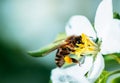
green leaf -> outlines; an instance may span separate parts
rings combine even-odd
[[[103,83],[120,83],[120,70],[116,70],[118,71],[113,71],[106,75],[103,81]]]
[[[113,13],[113,18],[118,19],[120,19],[120,15],[116,12]]]
[[[120,83],[120,70],[116,70],[118,71],[107,72],[109,71],[103,71],[99,78],[97,79],[95,83]]]
[[[54,42],[44,47],[34,51],[29,51],[28,54],[35,57],[42,57],[57,49],[61,44],[64,44],[64,41],[63,41],[66,37],[67,36],[63,33],[62,35],[62,33],[58,35]]]
[[[52,80],[49,80],[49,83],[52,83]]]
[[[120,64],[120,53],[114,53],[110,54],[104,55],[104,59],[107,61],[111,60],[115,60],[116,61]]]
[[[57,43],[53,43],[46,46],[38,50],[34,51],[30,51],[27,53],[35,57],[42,57],[48,54],[58,48],[59,46],[62,42],[55,42]]]
[[[118,77],[113,80],[111,81],[114,83],[120,83],[120,77]]]
[[[109,72],[108,72],[104,70],[100,76],[95,82],[96,83],[103,83],[103,79],[104,80],[106,76]]]

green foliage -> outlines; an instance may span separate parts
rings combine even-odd
[[[108,71],[104,70],[100,76],[96,81],[95,83],[107,83],[108,79],[110,80],[110,82],[108,82],[108,83],[120,83],[120,70],[116,71],[113,70],[111,72],[108,72]],[[107,54],[107,55],[104,55],[105,64],[107,66],[107,70],[109,68],[109,70],[111,70],[111,66],[112,66],[113,69],[114,69],[114,67],[117,67],[118,66],[119,67],[120,64],[120,53],[112,53],[112,54]],[[119,76],[117,76],[117,74],[119,74]],[[115,64],[114,66],[113,64]],[[116,75],[116,77],[114,77]],[[113,77],[111,77],[112,75]],[[115,64],[116,61],[116,64]],[[112,65],[110,66],[110,65]],[[114,75],[114,76],[113,75]]]
[[[109,72],[108,72],[104,70],[100,76],[95,82],[96,83],[103,83],[103,79],[104,80],[106,76]]]
[[[28,54],[32,55],[30,56],[38,57],[42,57],[48,54],[53,51],[59,47],[59,45],[63,44],[63,40],[66,38],[66,34],[64,33],[60,33],[57,37],[54,42],[44,47],[39,49],[40,50],[33,51],[29,51]]]
[[[50,81],[49,79],[49,83],[52,83],[51,79]]]
[[[104,55],[104,59],[107,61],[111,60],[115,60],[116,61],[120,64],[120,53],[112,53],[110,54]]]
[[[116,12],[114,12],[113,17],[113,18],[118,19],[120,19],[120,15]]]
[[[116,71],[113,71],[106,75],[104,81],[103,79],[103,83],[110,82],[108,83],[120,83],[120,74],[120,70]],[[119,82],[118,82],[118,81],[119,81]]]
[[[97,79],[95,83],[120,83],[120,70],[116,71],[108,72],[107,71],[103,71],[99,78]]]
[[[113,81],[112,79],[112,83],[120,83],[120,77],[115,78]]]

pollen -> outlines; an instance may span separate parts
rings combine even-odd
[[[78,44],[75,45],[79,46],[75,48],[75,52],[73,54],[77,55],[79,58],[81,54],[82,55],[83,53],[83,55],[86,54],[84,55],[91,54],[95,55],[98,51],[97,52],[98,48],[98,45],[91,40],[86,34],[82,33],[81,35],[82,39],[82,43]]]
[[[71,62],[72,64],[72,58],[71,60],[70,55],[69,57],[68,55],[64,57],[65,62],[70,64]]]

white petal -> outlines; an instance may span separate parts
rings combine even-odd
[[[66,26],[66,32],[68,36],[73,35],[82,35],[80,34],[84,33],[88,35],[93,37],[97,37],[96,36],[95,32],[91,24],[88,19],[84,16],[76,15],[78,16],[75,16],[71,17],[71,18]]]
[[[94,64],[92,68],[92,70],[93,71],[89,72],[88,76],[89,74],[88,78],[90,82],[94,82],[100,75],[102,72],[104,68],[104,61],[103,56],[99,53],[96,58]]]
[[[95,20],[95,27],[97,31],[99,37],[103,38],[102,39],[101,52],[104,54],[112,53],[116,52],[120,52],[120,48],[119,44],[120,40],[120,20],[114,19],[113,19],[112,4],[112,0],[103,0],[100,4],[97,10]]]
[[[89,56],[86,56],[85,59],[84,63],[79,66],[79,63],[78,65],[72,66],[68,68],[66,68],[66,72],[68,72],[70,74],[75,76],[76,78],[80,76],[80,75],[83,76],[89,71],[92,66],[93,62],[93,57]],[[74,72],[74,70],[75,70],[75,71]]]
[[[85,59],[85,61],[83,65],[82,63],[79,67],[78,63],[77,65],[66,68],[57,68],[53,70],[52,69],[51,80],[54,82],[52,83],[65,83],[63,82],[67,83],[71,81],[71,82],[76,83],[86,83],[84,82],[89,83],[87,79],[86,79],[84,75],[91,69],[93,62],[93,57],[89,56],[88,55]],[[60,79],[62,79],[62,82],[61,81]],[[69,79],[70,77],[71,79],[72,80]]]
[[[99,37],[104,37],[105,33],[111,28],[109,27],[113,18],[112,5],[112,0],[103,0],[98,7],[96,12],[95,21],[95,28]]]
[[[83,82],[88,83],[89,83],[87,79],[83,76],[79,76],[81,75],[78,76],[80,77],[76,78],[73,76],[69,74],[68,74],[65,72],[66,70],[60,68],[56,68],[52,70],[51,77],[52,83],[85,83]],[[74,69],[73,73],[75,71]]]
[[[112,53],[119,52],[120,54],[120,20],[114,19],[110,26],[110,28],[106,33],[104,37],[102,39],[103,41],[101,47],[101,52],[104,54]]]

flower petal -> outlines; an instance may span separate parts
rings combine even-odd
[[[113,17],[112,6],[112,0],[103,0],[98,7],[96,12],[95,21],[95,28],[97,32],[98,37],[99,37],[103,38],[106,34],[106,32],[110,29],[110,25],[112,21]]]
[[[66,32],[68,36],[73,35],[82,35],[80,34],[84,33],[90,36],[95,37],[96,37],[95,31],[94,30],[91,24],[88,19],[84,16],[78,15],[72,17],[71,18],[66,26]]]
[[[85,59],[84,63],[79,66],[79,64],[76,65],[68,68],[66,68],[66,72],[67,72],[72,75],[74,75],[77,79],[78,76],[82,75],[80,76],[83,76],[89,71],[92,66],[93,62],[93,57],[89,56],[86,56]],[[75,76],[77,75],[77,77]],[[76,72],[73,72],[74,71]]]
[[[59,68],[55,68],[54,70],[53,68],[51,75],[52,73],[51,77],[52,83],[85,83],[83,82],[88,83],[89,83],[87,79],[83,76],[81,76],[79,75],[76,79],[75,77],[71,75],[66,73],[66,70]],[[73,73],[75,71],[74,69]]]
[[[87,79],[86,79],[84,75],[91,69],[93,62],[93,57],[89,56],[88,56],[84,58],[86,59],[85,60],[84,64],[81,64],[80,67],[78,63],[77,65],[66,68],[56,68],[52,70],[51,79],[53,82],[54,83],[64,83],[65,82],[66,83],[72,81],[70,82],[77,83],[89,83]],[[72,80],[69,79],[70,77],[71,79]],[[60,80],[61,78],[62,80],[63,81]]]
[[[104,60],[102,55],[100,54],[102,53],[99,53],[96,58],[92,68],[92,72],[91,70],[88,74],[88,79],[90,82],[94,82],[100,75],[102,72],[104,68]]]
[[[120,53],[120,48],[119,43],[120,45],[119,41],[120,43],[120,20],[114,19],[110,25],[110,29],[108,30],[106,34],[102,39],[103,41],[101,47],[101,53],[105,54],[112,53],[116,53],[116,52]]]

